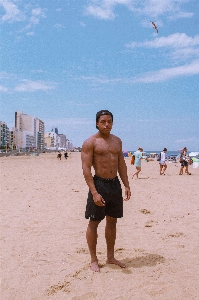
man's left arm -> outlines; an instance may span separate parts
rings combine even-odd
[[[118,172],[123,183],[125,187],[125,194],[126,198],[123,200],[129,200],[131,195],[129,183],[128,178],[127,172],[127,168],[122,152],[122,150],[121,150],[118,155]]]

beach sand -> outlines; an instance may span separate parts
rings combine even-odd
[[[8,300],[85,300],[89,299],[104,300],[194,300],[199,299],[199,201],[198,193],[199,169],[190,168],[192,175],[179,176],[179,164],[169,163],[165,176],[159,176],[159,166],[158,161],[142,162],[142,171],[139,179],[130,179],[135,167],[130,165],[130,158],[124,158],[127,165],[132,196],[130,200],[124,203],[124,217],[118,220],[117,227],[117,238],[115,248],[116,258],[127,264],[125,270],[114,265],[106,265],[106,245],[104,236],[105,220],[99,225],[97,250],[102,272],[98,273],[91,272],[89,268],[90,259],[85,236],[88,221],[84,217],[88,189],[82,174],[80,153],[70,153],[68,160],[57,161],[55,153],[45,153],[38,156],[8,157],[0,157],[1,169],[1,299]]]

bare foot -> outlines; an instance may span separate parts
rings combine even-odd
[[[100,272],[100,268],[98,264],[98,261],[95,261],[91,263],[91,265],[90,270],[96,272]]]
[[[110,264],[114,264],[120,266],[121,268],[125,268],[127,266],[121,262],[122,261],[116,260],[114,257],[113,259],[107,260],[107,262],[105,263]]]

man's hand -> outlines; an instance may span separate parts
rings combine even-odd
[[[98,206],[105,206],[105,201],[101,195],[97,193],[96,192],[93,196],[94,203]]]
[[[128,201],[129,200],[131,196],[131,192],[129,187],[125,187],[125,195],[126,199],[125,197],[124,201]]]

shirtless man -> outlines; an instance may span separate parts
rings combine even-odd
[[[83,172],[89,191],[85,215],[86,219],[90,218],[87,229],[86,236],[91,258],[91,271],[99,272],[100,270],[96,253],[97,237],[97,229],[100,222],[106,217],[105,235],[107,246],[107,264],[115,264],[123,268],[126,266],[123,263],[115,259],[114,254],[114,248],[116,237],[116,228],[117,218],[123,217],[123,203],[122,192],[120,182],[117,176],[117,171],[125,187],[125,200],[129,200],[131,195],[130,191],[126,164],[122,152],[122,143],[120,139],[110,133],[113,123],[113,117],[112,113],[106,110],[101,110],[96,115],[96,127],[99,131],[90,137],[83,143],[81,155]],[[94,178],[92,175],[91,168],[93,166],[95,173]]]

